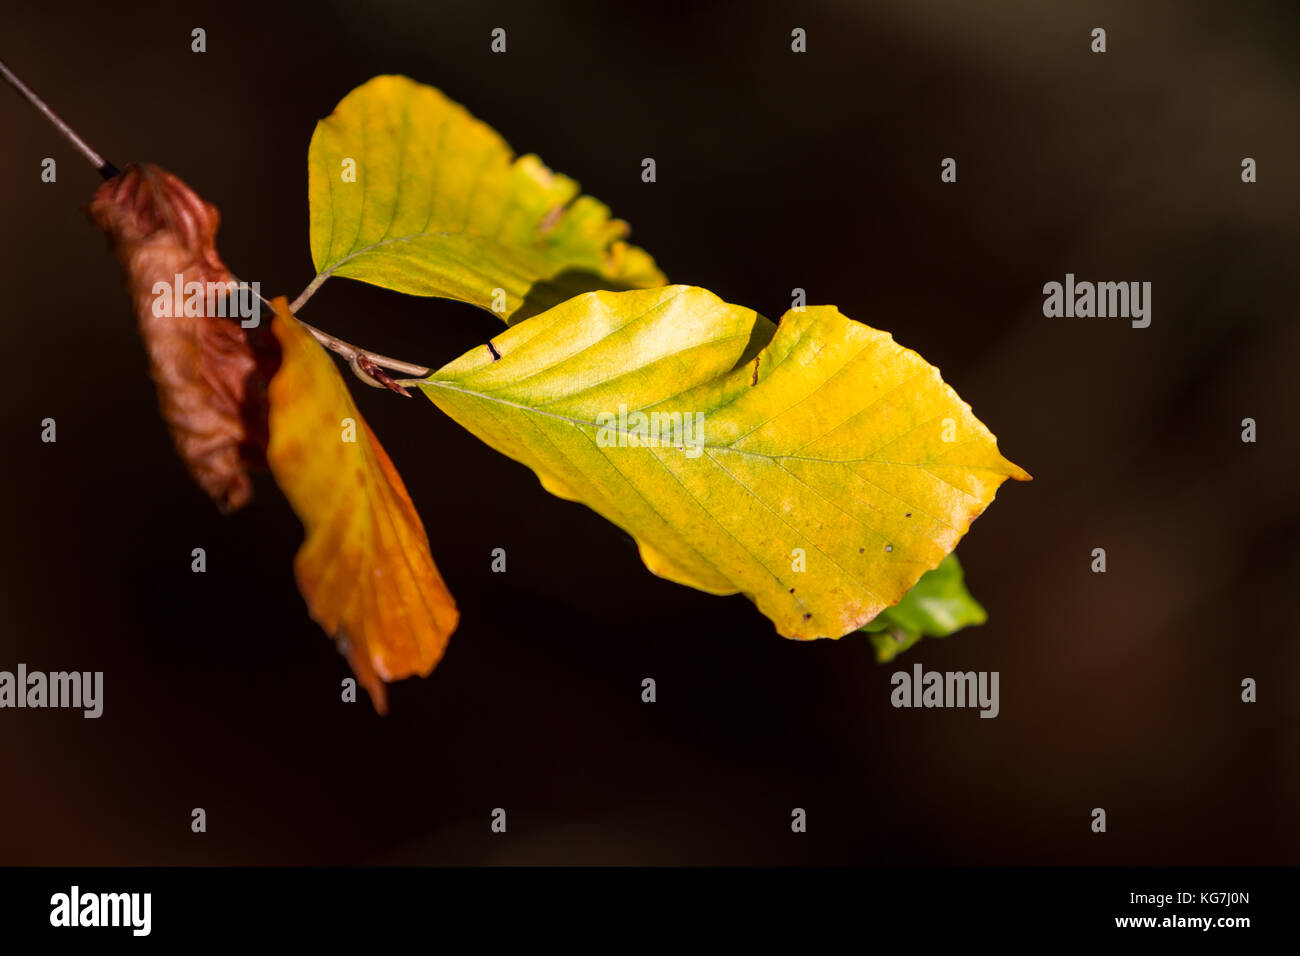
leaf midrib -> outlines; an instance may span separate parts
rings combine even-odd
[[[870,463],[924,468],[930,465],[961,467],[969,470],[998,472],[996,468],[984,465],[970,465],[946,460],[917,462],[893,461],[868,457],[843,459],[793,455],[772,455],[735,448],[731,445],[710,444],[706,442],[698,446],[705,450],[724,452],[775,462],[788,461],[803,461],[822,464],[837,464]],[[444,380],[427,379],[419,382],[419,386],[423,389],[434,387],[456,392],[472,398],[593,430],[610,428],[588,420],[546,411],[518,402],[455,385]],[[639,433],[615,428],[615,434],[641,437]],[[973,439],[954,446],[951,450],[975,443],[979,440]],[[654,406],[648,405],[628,411],[643,411]],[[657,447],[685,448],[681,445],[661,445]],[[965,494],[970,494],[962,489],[957,489]]]
[[[486,246],[494,247],[502,252],[497,253],[497,258],[508,261],[513,257],[503,253],[509,248],[516,258],[519,251],[526,251],[543,258],[554,258],[547,250],[541,249],[522,250],[516,246],[508,246],[500,241],[468,230],[458,231],[427,231],[406,235],[386,238],[349,253],[317,273],[316,279],[328,278],[349,262],[390,244],[414,241],[427,238],[450,238],[467,237]]]

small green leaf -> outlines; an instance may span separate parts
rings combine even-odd
[[[495,131],[435,89],[401,76],[378,76],[349,93],[331,115],[318,123],[309,148],[310,243],[317,273],[313,288],[330,275],[344,276],[405,293],[457,299],[495,312],[508,322],[517,321],[586,291],[661,286],[667,281],[646,252],[623,241],[629,227],[591,196],[580,196],[577,182],[552,172],[534,155],[518,157]]]
[[[940,638],[948,636],[965,627],[985,623],[988,614],[970,594],[964,583],[964,575],[956,553],[946,556],[939,566],[923,575],[897,605],[887,608],[860,630],[868,632],[879,662],[887,662],[919,641],[923,636]]]
[[[870,634],[869,639],[876,652],[878,664],[889,662],[921,640],[922,636],[919,632],[906,630],[900,627],[889,626],[883,632]]]

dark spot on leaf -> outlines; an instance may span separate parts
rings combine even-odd
[[[492,342],[488,342],[487,346],[493,358],[493,361],[497,361],[502,357],[495,347]]]
[[[753,374],[751,382],[751,386],[755,386],[758,382],[759,366],[761,359],[761,355],[755,357]]]
[[[538,233],[544,236],[552,230],[559,221],[565,210],[565,205],[559,205],[551,208],[539,223],[537,229]]]
[[[865,549],[860,547],[859,550],[859,554],[864,553]]]
[[[912,515],[912,514],[913,513],[909,512],[905,514],[905,518],[906,517],[910,518]]]
[[[794,594],[796,589],[793,587],[789,589],[789,594]]]

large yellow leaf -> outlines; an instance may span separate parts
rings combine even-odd
[[[311,245],[318,283],[330,275],[346,276],[406,293],[454,298],[492,310],[495,289],[504,289],[504,318],[522,318],[590,289],[627,289],[661,285],[666,281],[647,253],[622,241],[628,225],[610,217],[609,209],[591,196],[580,196],[578,183],[548,170],[534,154],[517,158],[497,133],[437,90],[401,76],[379,76],[353,90],[316,128],[309,148],[309,193]],[[344,178],[354,167],[355,182]]]
[[[886,334],[850,320],[830,306],[787,312],[776,329],[751,310],[728,304],[704,289],[676,286],[651,290],[585,294],[517,325],[437,372],[421,385],[431,401],[494,448],[532,468],[551,493],[586,504],[633,535],[648,568],[660,576],[716,594],[743,592],[790,638],[839,637],[873,619],[948,555],[1006,478],[1028,479],[1029,475],[1000,455],[994,437],[930,365]]]
[[[267,459],[274,476],[306,528],[306,538],[294,561],[295,576],[313,619],[339,642],[357,676],[382,714],[386,708],[385,682],[413,675],[427,676],[438,662],[458,621],[458,611],[434,563],[423,526],[396,469],[355,406],[338,369],[305,328],[289,312],[284,297],[274,299],[272,328],[282,349],[282,362],[269,385],[270,437]]]

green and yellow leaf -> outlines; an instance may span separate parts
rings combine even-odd
[[[435,373],[420,387],[437,406],[494,448],[534,469],[549,492],[585,504],[632,535],[649,570],[662,577],[715,594],[745,593],[787,638],[841,637],[876,618],[949,553],[1006,479],[1030,477],[998,452],[995,438],[931,366],[888,334],[852,321],[830,306],[788,312],[777,327],[748,309],[725,303],[704,289],[678,286],[638,291],[588,293],[520,323]]]
[[[273,331],[282,349],[281,363],[268,388],[270,437],[267,459],[274,476],[306,529],[306,538],[294,559],[295,576],[312,618],[337,642],[380,713],[386,710],[385,682],[414,675],[427,676],[441,657],[458,621],[457,608],[432,558],[426,533],[397,470],[357,409],[333,361],[289,311],[284,297],[274,299]]]
[[[936,568],[923,575],[898,604],[886,609],[860,630],[867,631],[880,663],[889,661],[925,637],[939,638],[946,637],[968,626],[983,624],[987,619],[987,613],[966,589],[963,571],[956,554],[952,552]]]
[[[405,293],[452,298],[499,312],[506,321],[519,320],[587,290],[649,288],[667,281],[646,252],[623,241],[629,228],[596,199],[580,195],[577,182],[549,171],[534,154],[518,157],[495,131],[435,89],[401,76],[378,76],[349,93],[331,115],[318,123],[309,147],[310,239],[318,283],[330,275],[344,276]]]

